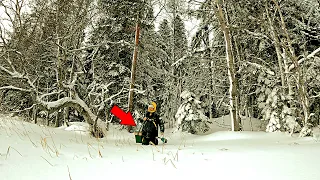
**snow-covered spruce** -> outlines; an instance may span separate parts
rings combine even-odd
[[[180,96],[183,100],[183,101],[178,110],[175,116],[175,117],[177,121],[176,126],[176,130],[186,131],[193,134],[204,133],[208,131],[209,129],[208,123],[210,123],[208,117],[204,115],[203,110],[201,106],[201,101],[200,101],[196,98],[194,94],[188,91],[183,91]]]
[[[298,132],[301,130],[301,126],[296,121],[296,117],[294,116],[295,112],[294,108],[288,108],[289,102],[292,98],[292,97],[288,95],[284,95],[281,93],[279,88],[276,87],[271,90],[266,90],[266,92],[267,96],[266,97],[266,101],[259,104],[260,108],[262,108],[263,118],[263,120],[268,121],[268,123],[266,129],[267,132],[272,132],[283,131],[283,130],[291,132],[291,133]],[[267,93],[268,91],[272,91],[269,93]],[[261,99],[261,94],[260,97]]]

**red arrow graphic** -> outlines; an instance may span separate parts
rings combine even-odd
[[[115,116],[121,120],[120,124],[125,125],[136,126],[136,124],[131,114],[131,112],[127,112],[127,113],[125,112],[120,108],[116,105],[114,105],[111,110],[110,112]]]

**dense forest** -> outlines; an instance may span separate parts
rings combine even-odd
[[[166,123],[166,128],[175,128],[195,134],[206,132],[212,119],[227,115],[231,116],[232,131],[241,131],[241,118],[248,117],[260,119],[267,132],[285,131],[303,136],[312,135],[312,130],[319,125],[320,107],[320,0],[229,0],[124,0],[120,1],[108,0],[4,0],[0,2],[0,112],[23,117],[38,124],[41,119],[45,120],[45,125],[59,127],[71,121],[84,121],[91,125],[93,134],[104,136],[110,123],[119,123],[110,113],[110,108],[115,104],[124,109],[132,112],[136,120],[142,117],[150,101],[156,102],[161,117]],[[193,25],[192,33],[185,27],[194,18],[198,23]],[[129,92],[133,92],[132,107],[129,107]],[[132,56],[137,53],[136,62]]]

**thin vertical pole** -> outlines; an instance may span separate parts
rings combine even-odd
[[[130,85],[129,94],[128,111],[131,112],[132,112],[133,108],[133,103],[134,89],[135,79],[136,71],[137,59],[138,51],[139,39],[140,31],[139,22],[136,23],[135,41],[134,53],[133,54],[131,76],[131,81]],[[128,131],[130,132],[132,128],[132,126],[128,126]]]

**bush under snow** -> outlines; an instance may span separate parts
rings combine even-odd
[[[272,89],[271,93],[269,93],[266,97],[266,101],[259,104],[260,108],[262,108],[263,118],[265,120],[269,122],[266,128],[267,133],[268,132],[274,132],[284,130],[289,131],[292,133],[301,130],[301,126],[299,124],[296,120],[297,119],[295,115],[295,108],[289,107],[289,103],[292,98],[292,97],[288,95],[284,95],[280,92],[280,88],[277,88],[277,87]]]
[[[192,134],[203,133],[207,132],[209,129],[208,123],[210,123],[208,117],[204,115],[203,109],[202,109],[201,105],[201,101],[200,101],[196,98],[194,94],[188,91],[183,91],[180,96],[183,100],[183,101],[178,110],[175,116],[177,122],[176,126],[177,130],[187,131]]]

